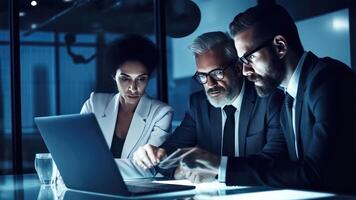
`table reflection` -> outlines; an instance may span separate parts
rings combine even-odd
[[[195,190],[181,191],[148,195],[132,197],[123,197],[85,192],[66,189],[64,185],[59,184],[51,185],[41,185],[36,174],[26,174],[16,176],[10,175],[4,176],[0,176],[0,200],[30,200],[34,199],[41,200],[43,199],[48,200],[80,200],[89,199],[102,200],[125,199],[160,199],[188,200],[213,199],[217,200],[236,199],[306,199],[356,199],[355,196],[342,195],[329,193],[287,189],[282,189],[267,187],[227,187],[223,184],[214,183],[210,184],[198,184]],[[184,181],[170,181],[173,183],[180,183],[184,184]]]
[[[56,193],[55,186],[51,185],[41,185],[40,190],[38,194],[37,200],[58,200],[57,194]]]

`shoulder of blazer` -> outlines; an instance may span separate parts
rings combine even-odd
[[[115,100],[115,96],[120,94],[116,93],[100,93],[92,92],[90,96],[90,101],[93,107],[104,109],[106,108],[111,101]]]
[[[167,113],[169,112],[173,112],[173,108],[165,103],[158,100],[153,99],[147,95],[146,94],[142,96],[138,105],[137,106],[135,113],[137,112],[137,114],[141,116],[144,120],[145,119],[150,116],[154,116],[155,118],[159,118],[163,116]]]
[[[189,98],[189,106],[194,107],[196,107],[205,103],[208,103],[208,101],[204,90],[200,90],[200,91],[195,92],[190,95]]]
[[[114,93],[100,93],[92,92],[90,96],[91,101],[94,103],[106,104],[111,101],[114,97],[116,95],[120,95],[117,93],[118,94]]]
[[[353,74],[355,76],[354,72],[345,64],[340,61],[329,57],[324,57],[326,58],[318,58],[313,69],[312,70],[311,77],[315,76],[319,73],[323,72],[331,75],[332,76],[339,75],[344,78],[346,78],[341,75]]]
[[[355,76],[354,72],[345,64],[337,60],[327,57],[323,58],[319,58],[312,53],[308,51],[308,56],[303,67],[303,70],[301,74],[301,84],[304,91],[307,87],[311,87],[315,86],[320,85],[321,81],[332,81],[332,79],[336,79],[333,81],[339,81],[344,82],[352,76],[356,77]]]
[[[147,95],[145,95],[145,101],[151,101],[151,110],[157,110],[161,111],[172,112],[173,110],[173,108],[167,104],[163,102],[156,99],[154,99],[150,97]]]
[[[300,77],[297,96],[297,97],[302,98],[303,93],[306,88],[311,86],[314,79],[322,74],[329,76],[329,75],[333,76],[333,73],[337,73],[335,75],[340,72],[345,71],[344,69],[348,68],[347,66],[339,61],[333,59],[329,57],[321,58],[317,57],[316,55],[311,52],[308,52],[305,60],[303,66]],[[318,84],[320,83],[315,83]]]

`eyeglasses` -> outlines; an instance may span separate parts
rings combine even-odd
[[[245,64],[247,65],[251,63],[251,55],[268,45],[269,45],[270,41],[271,43],[273,39],[274,38],[267,40],[261,44],[251,51],[246,53],[241,57],[240,56],[239,61],[241,64]]]
[[[222,80],[224,77],[224,71],[230,67],[231,66],[235,66],[233,65],[237,62],[235,60],[228,65],[226,67],[214,69],[207,73],[200,72],[196,72],[192,78],[194,78],[198,83],[203,84],[207,83],[208,79],[208,75],[209,76],[215,80],[218,81]]]

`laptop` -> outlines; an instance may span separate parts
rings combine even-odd
[[[130,185],[126,184],[123,179],[102,133],[99,125],[94,114],[78,114],[54,116],[42,117],[36,117],[35,120],[44,141],[55,162],[65,184],[67,188],[77,190],[114,195],[127,196],[185,190],[194,189],[194,186],[173,185],[171,184],[153,183],[152,180],[128,181]]]

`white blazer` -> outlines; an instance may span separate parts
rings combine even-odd
[[[116,162],[124,179],[148,177],[152,177],[155,169],[145,170],[135,164],[132,159],[134,153],[141,145],[150,144],[156,146],[160,146],[167,138],[171,132],[171,123],[173,115],[173,109],[164,103],[157,100],[152,99],[146,95],[143,95],[138,104],[132,119],[122,150],[121,159],[115,159]],[[95,93],[93,92],[83,106],[80,113],[94,113],[99,124],[108,146],[110,149],[112,143],[119,107],[120,94],[100,93]]]

